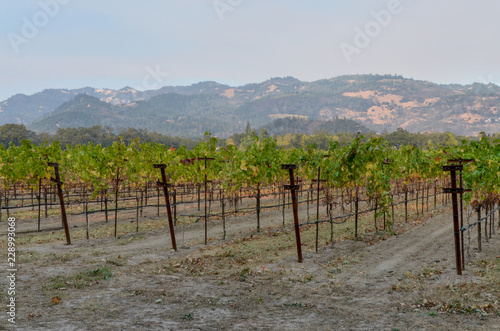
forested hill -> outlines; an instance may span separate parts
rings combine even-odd
[[[308,125],[322,130],[322,124],[316,122],[340,118],[353,120],[374,131],[393,131],[400,127],[411,132],[434,131],[441,132],[448,131],[458,134],[474,135],[482,131],[489,133],[500,132],[500,88],[494,84],[442,85],[390,75],[352,75],[310,82],[303,82],[291,77],[271,79],[261,83],[233,87],[213,82],[205,82],[183,87],[164,87],[158,90],[141,92],[128,87],[118,91],[112,90],[86,88],[78,90],[46,90],[31,96],[18,95],[0,103],[0,124],[11,122],[27,124],[31,130],[53,132],[60,127],[85,127],[96,125],[142,128],[166,134],[190,137],[201,136],[205,130],[222,137],[243,131],[247,122],[253,127],[266,126],[276,119],[293,117],[307,119],[318,124]]]

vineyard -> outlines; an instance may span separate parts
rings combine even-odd
[[[113,240],[121,245],[126,238],[126,244],[151,233],[161,233],[161,240],[147,240],[139,246],[166,252],[170,259],[178,255],[183,257],[178,263],[164,261],[159,270],[149,270],[157,274],[174,274],[184,267],[189,276],[223,275],[227,272],[232,280],[236,274],[214,267],[228,262],[238,266],[236,273],[239,282],[244,282],[261,272],[246,266],[254,259],[259,260],[264,251],[295,251],[295,260],[306,265],[320,258],[325,249],[342,252],[344,242],[373,244],[382,240],[394,242],[399,236],[428,219],[446,212],[447,225],[453,220],[449,213],[456,205],[460,219],[459,229],[448,229],[446,248],[453,250],[452,235],[457,234],[461,267],[468,271],[473,260],[471,250],[480,251],[495,240],[495,226],[500,232],[500,142],[483,137],[478,141],[463,142],[458,147],[421,149],[413,146],[392,147],[382,138],[365,139],[362,135],[344,147],[333,141],[327,152],[314,148],[285,150],[277,149],[275,140],[271,138],[260,140],[256,137],[243,150],[231,145],[218,149],[216,138],[208,136],[192,150],[168,148],[161,144],[134,142],[127,144],[120,140],[105,148],[92,144],[63,147],[57,144],[37,146],[25,140],[21,145],[0,149],[0,221],[12,216],[19,220],[18,244],[27,246],[66,243],[71,245],[57,248],[57,252],[72,261],[71,249],[104,245],[112,253]],[[185,257],[190,246],[199,247],[201,252],[213,251],[211,256]],[[336,274],[350,262],[345,261],[329,262],[330,274]],[[243,259],[234,257],[242,245],[252,247]],[[120,254],[106,259],[108,265],[122,266]],[[461,168],[454,179],[446,169],[459,163]],[[67,280],[52,288],[59,291],[75,285]],[[478,309],[485,313],[497,311],[493,303]],[[46,256],[34,249],[23,251],[23,255]],[[298,283],[307,283],[316,276],[309,274]],[[191,313],[181,314],[184,322],[192,321]],[[216,259],[213,266],[201,258]],[[267,237],[278,246],[268,246]],[[252,240],[264,242],[257,246],[252,245]],[[287,237],[285,246],[279,246],[283,238]],[[454,263],[447,261],[447,267],[452,268]]]
[[[333,216],[338,206],[343,212],[348,208],[356,220],[361,203],[374,214],[374,226],[377,231],[377,216],[383,216],[382,227],[392,232],[393,209],[398,200],[406,205],[412,201],[425,203],[432,194],[435,200],[449,181],[443,169],[449,160],[462,159],[476,161],[467,165],[460,182],[471,191],[463,193],[463,200],[477,209],[493,210],[498,201],[500,181],[500,144],[484,138],[478,142],[473,141],[452,149],[419,149],[413,146],[404,146],[398,149],[391,148],[382,138],[366,140],[359,136],[352,144],[342,147],[333,142],[327,152],[311,149],[278,150],[272,137],[261,141],[256,138],[244,151],[230,145],[220,150],[216,150],[216,138],[207,137],[207,142],[199,144],[192,150],[167,148],[161,144],[133,142],[128,145],[119,140],[106,149],[92,144],[67,147],[63,149],[57,144],[39,147],[25,140],[21,146],[0,150],[1,166],[0,171],[1,181],[0,202],[8,214],[14,209],[38,208],[38,230],[41,230],[41,206],[47,217],[48,207],[61,202],[56,200],[56,183],[61,183],[65,206],[80,205],[82,214],[89,215],[97,213],[112,214],[115,226],[114,237],[118,232],[118,211],[130,209],[142,210],[148,207],[160,207],[160,186],[170,187],[170,193],[164,196],[171,199],[174,210],[174,223],[178,220],[177,209],[196,202],[199,212],[201,200],[204,204],[204,213],[184,216],[206,221],[213,216],[218,217],[252,211],[256,212],[256,231],[260,231],[259,218],[262,210],[290,205],[290,194],[283,189],[288,182],[288,172],[281,169],[285,163],[298,166],[295,175],[300,188],[301,204],[307,204],[308,216],[306,224],[330,222],[340,219]],[[255,199],[255,208],[238,209],[244,198]],[[261,205],[261,199],[272,197],[279,203],[269,206]],[[164,164],[164,183],[157,183],[160,176],[158,164]],[[309,208],[316,204],[316,215],[309,215]],[[220,213],[207,212],[207,203],[210,211],[218,205]],[[53,178],[55,163],[58,168],[58,179]],[[320,216],[319,203],[327,208]]]

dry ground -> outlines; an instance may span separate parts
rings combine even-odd
[[[353,223],[334,226],[336,243],[330,247],[330,225],[321,224],[319,253],[314,252],[314,226],[302,228],[304,263],[297,263],[294,233],[290,225],[291,212],[287,210],[287,225],[283,229],[280,210],[266,211],[262,216],[262,232],[255,233],[255,215],[251,214],[230,218],[227,222],[227,240],[222,240],[221,220],[209,222],[209,246],[203,245],[203,223],[190,223],[176,227],[179,252],[172,251],[165,220],[149,216],[140,220],[140,232],[134,234],[133,212],[130,221],[120,221],[123,232],[132,231],[117,238],[110,237],[111,227],[94,217],[90,240],[84,239],[84,220],[80,217],[70,219],[74,237],[72,246],[63,245],[63,231],[53,230],[60,222],[56,216],[44,221],[44,232],[19,233],[17,250],[17,322],[14,328],[7,323],[5,314],[1,315],[0,328],[22,330],[341,330],[500,330],[500,237],[494,234],[480,254],[475,247],[475,232],[464,276],[456,276],[451,218],[448,205],[407,224],[401,222],[401,212],[397,213],[397,236],[374,232],[371,228],[373,216],[368,215],[359,226],[363,232],[359,241],[352,240]],[[18,218],[18,232],[35,229],[34,220]],[[6,303],[6,278],[2,277],[2,300]],[[5,234],[6,226],[4,221],[1,232]],[[1,251],[6,251],[4,239]],[[307,217],[302,209],[301,219]]]

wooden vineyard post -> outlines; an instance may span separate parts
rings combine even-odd
[[[457,275],[462,275],[462,254],[460,234],[459,217],[459,211],[458,194],[461,194],[466,191],[470,191],[470,189],[465,189],[457,187],[457,181],[456,172],[458,171],[462,172],[463,168],[462,162],[471,162],[474,160],[449,160],[450,163],[461,162],[457,165],[444,166],[443,169],[445,171],[450,171],[451,181],[451,188],[445,188],[443,192],[446,193],[451,193],[452,197],[453,219],[454,232],[455,250],[456,261]]]
[[[297,168],[297,166],[293,164],[286,164],[282,165],[282,169],[289,170],[290,185],[284,185],[285,190],[290,190],[291,192],[293,210],[294,222],[294,227],[295,231],[297,248],[298,262],[302,263],[303,259],[302,258],[301,242],[300,235],[300,230],[298,216],[298,206],[296,192],[299,188],[299,185],[295,185],[295,181],[294,174],[293,170]]]
[[[163,187],[164,194],[166,203],[167,213],[168,217],[169,227],[171,238],[172,246],[175,251],[177,251],[176,240],[175,235],[175,231],[173,223],[171,208],[170,204],[168,190],[168,186],[165,171],[166,168],[166,164],[155,164],[154,167],[156,169],[160,169],[162,178],[162,182],[158,181],[157,183],[158,185]]]
[[[63,183],[60,180],[59,168],[59,164],[57,163],[48,163],[48,166],[54,167],[55,173],[55,178],[51,177],[51,181],[56,183],[57,187],[58,197],[59,195],[61,214],[62,218],[62,222],[65,232],[66,240],[66,244],[71,246],[71,242],[69,229],[66,212],[65,207],[63,194],[62,187]]]

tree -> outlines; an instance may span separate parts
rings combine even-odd
[[[4,145],[4,147],[8,147],[10,143],[12,143],[17,146],[21,146],[21,140],[30,140],[34,143],[39,143],[38,138],[35,132],[26,129],[26,127],[22,124],[6,124],[0,127],[0,143]]]
[[[100,144],[103,146],[109,146],[116,140],[116,136],[113,132],[112,128],[97,125],[88,128],[84,127],[74,128],[58,128],[55,135],[51,137],[52,140],[56,140],[60,142],[62,146],[71,145],[73,146],[78,145],[87,144],[92,141],[95,144]]]
[[[249,122],[248,121],[246,127],[245,131],[245,135],[247,136],[251,136],[252,132],[252,130]]]
[[[415,142],[412,138],[412,134],[408,131],[403,129],[404,128],[399,127],[396,131],[391,133],[386,136],[386,139],[393,145],[399,146],[404,145],[410,145],[415,144]]]
[[[269,135],[267,131],[267,129],[263,128],[260,131],[259,139],[261,140],[261,141],[269,137]]]
[[[455,137],[451,132],[447,132],[444,134],[446,137],[445,146],[458,146],[458,141]]]

